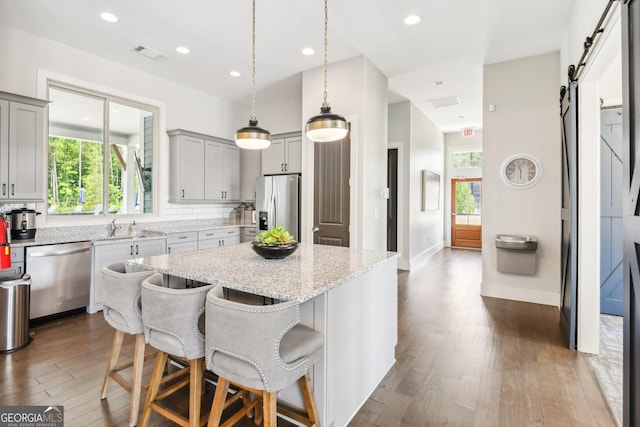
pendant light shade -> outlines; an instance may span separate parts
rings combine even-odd
[[[331,108],[327,101],[327,70],[328,66],[327,57],[327,48],[328,42],[327,38],[328,20],[328,0],[325,0],[324,15],[324,93],[323,95],[324,101],[322,105],[320,114],[312,117],[306,122],[305,130],[307,137],[311,140],[317,142],[329,142],[343,139],[348,134],[348,126],[345,118],[337,114],[331,113]]]
[[[320,114],[312,117],[308,120],[305,128],[307,137],[311,140],[317,142],[329,142],[343,139],[348,134],[348,128],[346,120],[340,115],[332,113],[330,107],[325,108],[323,107]]]
[[[249,125],[237,130],[235,135],[235,139],[237,146],[244,149],[255,150],[268,148],[271,143],[271,134],[266,130],[257,126],[257,120],[250,120]]]
[[[255,56],[255,43],[256,27],[255,22],[256,13],[255,0],[253,0],[252,17],[252,98],[251,116],[248,126],[241,128],[236,131],[235,138],[236,145],[242,149],[255,150],[264,149],[270,146],[271,142],[271,136],[270,132],[258,126],[258,122],[255,115]]]

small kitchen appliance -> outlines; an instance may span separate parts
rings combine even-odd
[[[7,231],[10,225],[6,218],[5,214],[0,212],[0,219],[2,223],[2,230],[0,230],[0,270],[8,269],[11,268],[11,262],[10,243],[9,232]]]
[[[11,239],[31,239],[35,238],[36,232],[36,216],[41,214],[33,209],[24,207],[10,211],[11,217]]]

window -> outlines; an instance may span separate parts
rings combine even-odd
[[[482,168],[482,150],[478,149],[473,150],[456,151],[452,153],[452,168],[458,169],[465,168]]]
[[[48,155],[48,212],[50,216],[129,214],[153,214],[152,170],[157,108],[130,101],[50,83],[49,88],[49,132]]]

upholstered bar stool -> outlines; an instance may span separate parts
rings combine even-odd
[[[142,375],[145,356],[145,342],[143,325],[141,315],[141,282],[153,273],[144,271],[134,272],[127,272],[125,264],[121,262],[105,266],[102,270],[102,289],[103,311],[105,320],[116,330],[109,359],[104,378],[101,395],[101,399],[105,399],[107,395],[109,379],[113,379],[131,394],[129,425],[133,427],[137,424],[141,392],[144,388],[142,384]],[[135,335],[135,343],[133,360],[118,366],[118,361],[125,334]],[[133,366],[132,373],[132,379],[130,383],[121,376],[120,371]]]
[[[203,375],[204,361],[204,320],[206,296],[212,285],[188,289],[175,289],[163,287],[162,274],[156,274],[144,280],[142,284],[142,315],[146,342],[159,351],[157,356],[149,386],[140,423],[142,427],[147,426],[152,410],[182,426],[200,426],[206,424],[206,416],[202,418],[200,410],[204,379]],[[189,384],[189,417],[184,417],[161,403],[162,400]],[[186,367],[175,372],[164,374],[169,356],[174,356],[183,360]],[[159,385],[166,381],[167,387],[161,391]]]
[[[324,339],[321,334],[300,323],[299,302],[293,301],[269,305],[249,305],[223,299],[223,287],[216,287],[207,294],[206,315],[206,367],[219,376],[208,425],[219,427],[228,389],[230,384],[250,391],[261,399],[265,427],[277,426],[277,411],[309,426],[319,426],[319,421],[308,372],[309,366],[321,358]],[[277,407],[277,392],[297,381],[301,387],[308,417]],[[222,426],[232,426],[240,417],[232,416]],[[261,418],[258,413],[255,420],[258,425]]]

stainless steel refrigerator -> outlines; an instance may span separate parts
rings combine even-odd
[[[257,178],[256,197],[256,209],[257,213],[256,226],[256,232],[260,233],[277,226],[282,226],[293,235],[296,240],[300,241],[300,208],[299,204],[300,196],[300,175],[274,175],[272,176],[265,176]]]

